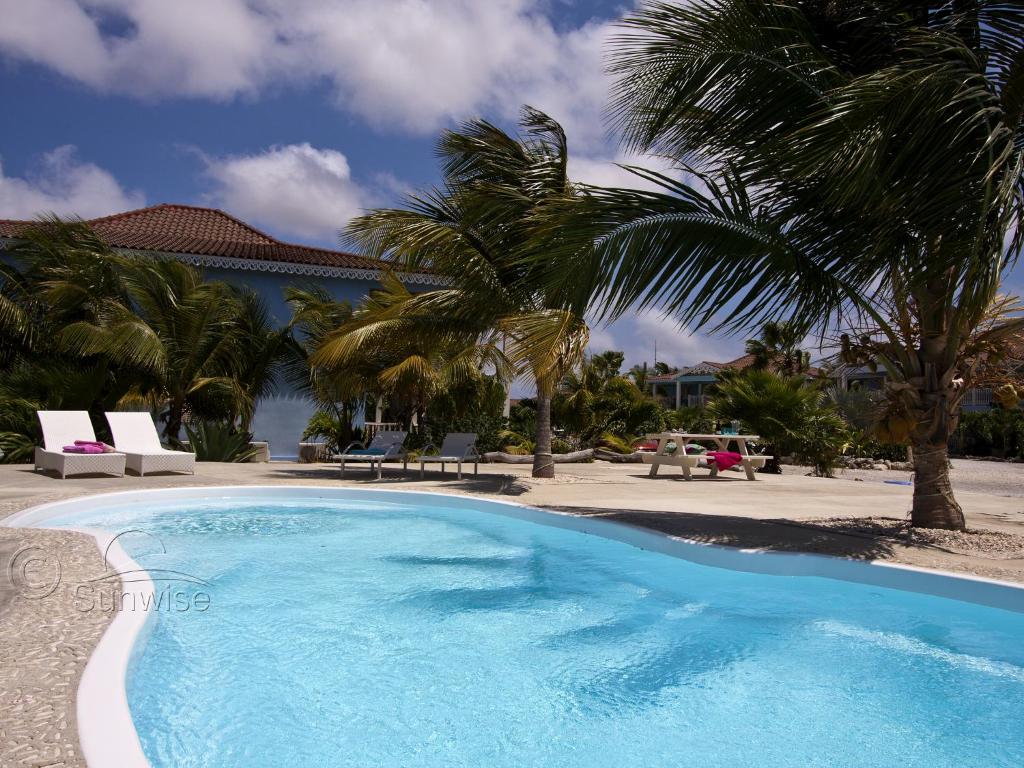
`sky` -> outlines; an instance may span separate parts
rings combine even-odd
[[[164,202],[215,206],[287,241],[338,248],[337,234],[348,218],[370,207],[399,204],[403,195],[438,181],[433,146],[440,130],[480,115],[510,129],[523,103],[545,110],[565,126],[570,140],[572,177],[594,184],[637,185],[616,163],[626,161],[604,119],[610,81],[603,70],[603,53],[615,21],[630,9],[629,0],[75,0],[0,0],[0,218],[30,218],[44,212],[92,217]],[[742,354],[742,340],[692,335],[670,319],[644,314],[592,329],[591,350],[623,349],[627,365],[653,360],[655,338],[659,359],[679,366],[705,360],[727,360]]]
[[[0,218],[30,218],[44,212],[92,217],[165,202],[215,206],[287,241],[338,248],[337,234],[349,218],[368,208],[400,204],[403,195],[438,181],[433,146],[440,130],[479,116],[511,129],[523,103],[546,111],[565,126],[570,142],[570,174],[578,181],[607,185],[636,186],[636,180],[614,163],[638,161],[623,155],[605,120],[610,81],[602,64],[615,21],[630,10],[632,0],[87,0],[0,0]],[[713,337],[679,328],[673,320],[647,313],[592,328],[591,351],[623,350],[627,366],[655,358],[679,366],[710,360],[727,361],[743,353],[743,338]],[[1015,275],[1009,286],[1022,293],[1024,281]]]

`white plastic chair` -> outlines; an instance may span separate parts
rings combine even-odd
[[[156,427],[149,413],[143,412],[107,412],[105,416],[110,426],[115,448],[126,455],[126,467],[144,477],[146,473],[169,471],[195,473],[195,462],[196,458],[194,453],[166,449],[161,444]]]
[[[478,467],[480,456],[476,448],[477,435],[473,433],[450,433],[445,436],[440,451],[435,455],[420,455],[420,475],[422,479],[425,475],[425,463],[441,463],[441,473],[445,473],[445,463],[457,463],[457,479],[462,479],[462,467],[464,462],[472,461],[474,466],[474,476],[478,475]],[[429,444],[423,448],[423,453],[436,446]]]
[[[122,453],[79,454],[62,452],[64,446],[73,444],[77,440],[95,442],[96,438],[89,414],[85,411],[37,411],[42,429],[44,445],[35,449],[34,470],[56,471],[63,480],[68,475],[102,473],[124,476],[127,457]]]
[[[382,465],[384,461],[401,458],[403,462],[403,470],[407,470],[408,456],[402,445],[408,435],[408,431],[377,431],[368,447],[358,441],[350,444],[341,454],[337,454],[333,458],[340,461],[341,476],[344,477],[347,462],[368,462],[372,471],[376,462],[377,479],[382,479]]]

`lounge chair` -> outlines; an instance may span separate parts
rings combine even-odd
[[[115,448],[126,455],[126,466],[141,476],[155,472],[184,472],[195,474],[195,453],[171,450],[162,447],[152,416],[146,412],[107,412],[105,415],[112,432]]]
[[[441,463],[441,472],[444,473],[446,463],[457,463],[457,478],[462,480],[462,466],[464,462],[472,461],[474,465],[474,476],[478,475],[478,465],[480,457],[475,445],[477,438],[476,433],[450,433],[445,436],[439,452],[434,455],[425,455],[429,449],[436,447],[431,444],[424,446],[423,452],[420,456],[420,477],[424,477],[425,463]]]
[[[97,442],[89,414],[85,411],[37,411],[42,429],[44,442],[43,447],[36,447],[34,460],[35,470],[56,471],[63,480],[67,475],[100,473],[124,476],[127,457],[122,453],[64,453],[63,448],[79,441]]]
[[[336,454],[333,458],[340,461],[341,476],[344,476],[347,462],[368,462],[372,471],[376,462],[377,480],[382,478],[382,465],[384,461],[401,458],[403,462],[403,470],[407,469],[408,457],[403,444],[409,432],[403,431],[377,431],[368,447],[360,442],[353,442],[340,454]]]

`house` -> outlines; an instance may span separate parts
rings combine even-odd
[[[695,365],[682,368],[673,373],[648,377],[652,396],[667,408],[678,409],[684,407],[703,407],[707,400],[706,390],[716,382],[720,373],[726,369],[742,370],[754,365],[754,355],[745,355],[729,362],[703,361]]]
[[[163,204],[90,220],[88,224],[112,248],[123,253],[174,259],[202,268],[207,278],[250,288],[264,299],[274,322],[283,327],[292,315],[282,292],[287,285],[317,283],[337,299],[355,303],[378,285],[385,264],[361,255],[283,242],[220,210],[187,205]],[[283,392],[260,402],[253,424],[254,438],[269,442],[273,458],[295,458],[300,436],[314,410],[312,403],[297,392]],[[0,219],[0,250],[33,222]],[[419,286],[425,289],[438,284],[437,278],[426,272],[398,275],[411,288]]]
[[[652,396],[665,407],[677,410],[682,407],[701,408],[706,404],[708,397],[707,391],[718,379],[721,373],[726,370],[742,370],[752,367],[756,361],[755,355],[748,354],[727,362],[704,361],[669,374],[650,376],[648,380]],[[804,371],[808,377],[817,377],[821,371],[817,368],[811,367]]]

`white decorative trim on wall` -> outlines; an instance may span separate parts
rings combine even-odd
[[[147,256],[153,258],[172,258],[194,266],[210,267],[241,271],[251,271],[315,277],[375,281],[379,281],[384,273],[382,270],[351,268],[277,261],[155,251],[121,248],[115,248],[117,252],[137,256]],[[444,278],[430,274],[397,272],[397,277],[404,283],[442,286],[446,284]],[[13,239],[0,237],[0,251],[13,241]]]
[[[193,254],[117,249],[121,252],[134,255],[171,258],[196,266],[219,268],[242,271],[252,271],[316,277],[379,281],[384,273],[383,270],[337,267],[266,260]],[[431,274],[398,272],[396,274],[403,283],[441,285],[444,281],[440,278]]]

